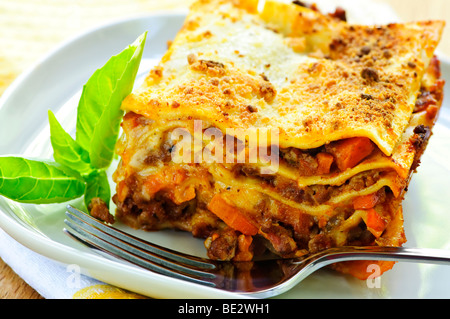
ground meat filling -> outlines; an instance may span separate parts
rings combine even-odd
[[[332,197],[336,196],[344,192],[351,191],[359,191],[375,184],[382,176],[380,171],[374,170],[367,172],[363,172],[354,176],[343,185],[339,186],[321,185],[313,185],[306,187],[300,188],[295,181],[280,176],[268,175],[261,175],[259,170],[242,164],[237,164],[233,166],[232,172],[235,178],[246,177],[258,179],[264,187],[270,188],[281,195],[285,198],[292,200],[298,203],[304,203],[310,205],[319,205],[324,204],[329,201]]]
[[[112,224],[115,222],[114,216],[110,213],[109,209],[105,202],[100,198],[98,197],[94,197],[91,201],[89,205],[90,214],[94,217],[98,219],[107,223]]]
[[[332,233],[339,225],[352,216],[354,210],[350,202],[345,207],[340,207],[334,216],[325,221],[321,219],[292,208],[268,197],[256,207],[254,212],[255,224],[259,225],[258,236],[245,236],[239,232],[229,227],[211,212],[206,209],[207,203],[201,201],[197,198],[177,205],[162,190],[149,200],[143,198],[139,189],[139,183],[136,178],[130,177],[126,181],[130,190],[128,196],[121,202],[116,195],[112,198],[117,207],[116,217],[129,226],[147,230],[159,230],[167,228],[189,231],[196,237],[205,239],[205,244],[208,256],[213,259],[224,260],[245,260],[253,258],[257,254],[269,251],[284,257],[294,257],[336,246]],[[366,229],[364,221],[348,231],[347,243],[366,245],[373,244],[375,237]],[[367,185],[369,179],[358,176],[353,182],[353,187],[362,187]],[[383,205],[388,193],[392,196],[388,188],[380,190],[378,205]]]
[[[113,196],[113,201],[117,207],[116,217],[133,228],[148,230],[159,230],[167,228],[176,228],[181,230],[192,231],[191,220],[196,208],[195,200],[190,201],[177,205],[169,199],[162,196],[157,196],[150,201],[142,200],[135,201],[137,196],[128,196],[123,202],[119,201],[117,195]]]
[[[294,148],[290,148],[286,149],[280,149],[280,158],[286,162],[289,166],[294,167],[300,170],[300,175],[305,176],[312,176],[317,174],[318,165],[315,154],[316,156],[319,152],[319,149],[315,150],[309,150],[305,151]]]

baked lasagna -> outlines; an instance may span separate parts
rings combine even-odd
[[[151,70],[143,84],[124,100],[123,134],[117,145],[120,163],[113,177],[116,184],[116,218],[132,227],[146,230],[179,229],[204,239],[208,257],[218,260],[248,261],[268,251],[284,258],[298,257],[335,246],[400,246],[406,241],[403,228],[402,202],[412,174],[418,166],[441,107],[444,82],[440,77],[439,60],[434,56],[445,22],[431,21],[371,26],[348,24],[345,18],[345,11],[338,9],[333,13],[322,13],[313,5],[309,6],[297,1],[290,4],[272,1],[240,0],[202,0],[193,4],[184,24],[158,65]],[[363,279],[367,277],[367,261],[333,264],[334,269]],[[383,273],[394,265],[390,262],[378,262]]]

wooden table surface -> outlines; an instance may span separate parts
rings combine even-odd
[[[395,10],[399,17],[404,21],[432,19],[442,19],[450,22],[450,0],[430,0],[426,1],[420,0],[373,0],[378,2],[390,4]],[[39,294],[18,276],[14,272],[11,268],[0,259],[0,299],[44,299]],[[450,32],[447,28],[438,51],[450,57]],[[8,81],[12,81],[17,74],[12,72],[3,78],[0,77],[0,85]],[[186,2],[175,0],[170,2],[169,5],[175,6],[177,1],[182,4]],[[156,9],[167,9],[167,7],[156,6]],[[2,11],[2,4],[0,4],[0,15]],[[0,54],[0,66],[2,66],[1,56]],[[19,0],[18,3],[27,0]],[[153,0],[148,0],[151,4]],[[0,32],[0,41],[2,40]],[[43,51],[47,49],[43,47]],[[153,1],[155,3],[158,1]]]

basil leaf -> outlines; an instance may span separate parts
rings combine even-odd
[[[87,150],[89,154],[92,168],[100,169],[106,168],[111,164],[114,154],[114,149],[118,136],[123,112],[120,107],[124,98],[131,93],[142,55],[146,37],[146,32],[133,43],[117,55],[112,57],[104,66],[95,72],[84,86],[78,107],[76,140],[80,146]]]
[[[17,157],[0,157],[0,194],[17,202],[41,204],[65,202],[82,196],[85,191],[85,183],[77,177],[69,175],[67,169],[62,167],[57,163],[33,160]]]
[[[85,207],[89,210],[89,205],[92,199],[96,197],[100,198],[104,201],[108,208],[110,203],[111,195],[110,184],[109,186],[108,178],[106,172],[102,170],[94,173],[85,178],[87,185],[84,196]]]
[[[54,152],[53,156],[55,161],[69,168],[78,172],[82,175],[90,173],[92,169],[89,163],[89,153],[84,149],[65,131],[57,120],[54,114],[49,109],[48,115],[50,127],[50,135],[52,147]]]

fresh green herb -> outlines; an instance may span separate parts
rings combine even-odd
[[[109,167],[114,157],[114,149],[118,136],[123,113],[120,107],[123,100],[132,91],[141,60],[146,38],[146,32],[132,44],[120,53],[112,58],[101,68],[96,71],[84,86],[77,111],[76,139],[66,132],[51,111],[48,112],[50,128],[50,133],[54,162],[43,160],[27,159],[14,156],[6,156],[0,157],[0,194],[15,201],[26,203],[43,204],[64,202],[84,196],[84,202],[87,210],[93,198],[100,198],[109,207],[111,194],[107,175],[105,170]]]
[[[85,206],[89,208],[89,204],[90,204],[93,198],[98,198],[102,199],[109,208],[109,202],[111,197],[110,188],[106,172],[102,170],[103,171],[97,171],[90,175],[85,178],[86,184],[86,189],[84,197]]]
[[[90,163],[93,168],[102,169],[107,168],[111,163],[114,153],[114,147],[118,137],[120,123],[123,113],[120,108],[122,101],[132,90],[142,55],[142,46],[136,45],[132,45],[120,54],[111,58],[104,67],[96,71],[84,86],[78,107],[76,131],[76,140],[84,149],[88,151],[90,158]],[[146,34],[144,34],[136,41],[139,43],[144,43]]]
[[[40,204],[65,202],[82,196],[85,192],[86,187],[84,182],[75,172],[71,172],[57,163],[33,160],[16,157],[0,157],[0,194],[11,199],[19,202]]]
[[[55,161],[80,173],[81,175],[88,174],[93,170],[90,164],[89,153],[76,142],[62,127],[56,118],[52,111],[48,110],[48,115],[50,127],[50,137],[53,150],[53,157]]]

